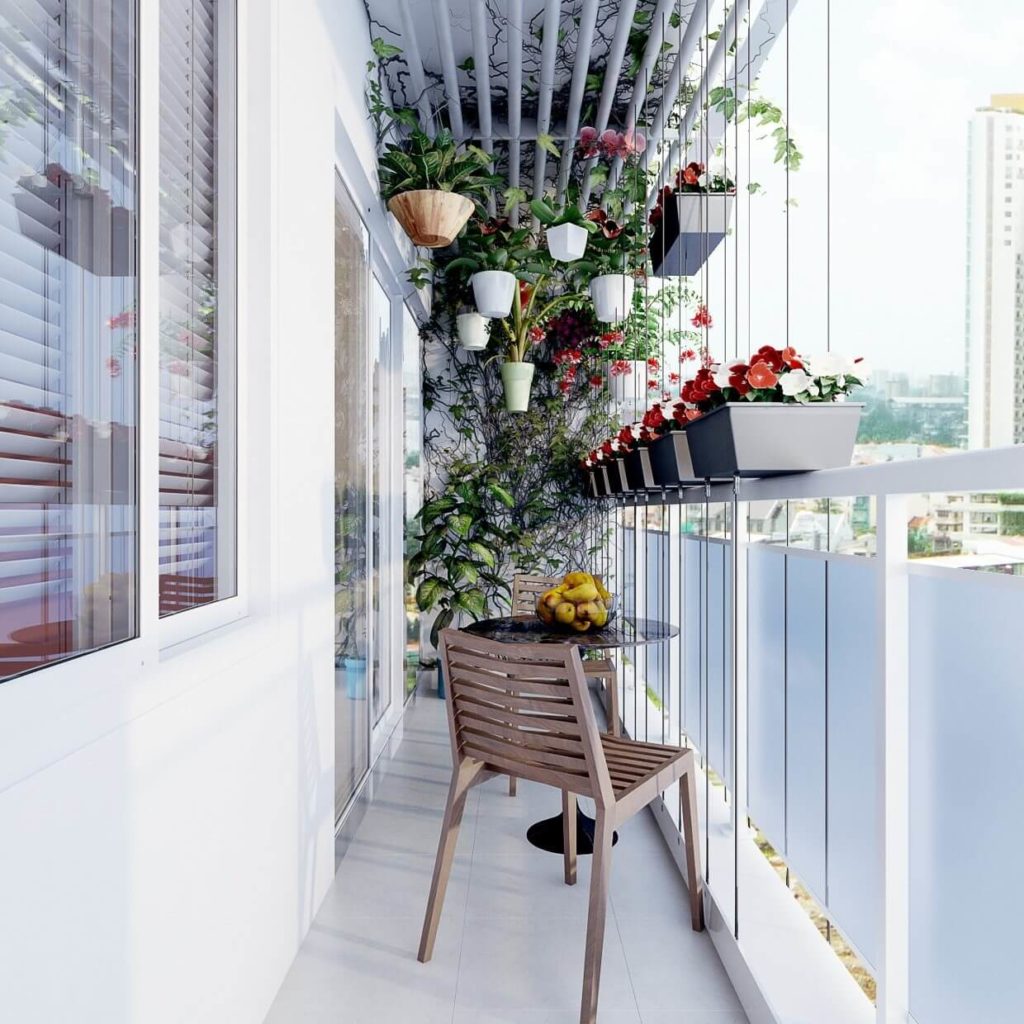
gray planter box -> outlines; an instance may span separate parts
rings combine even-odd
[[[632,489],[636,491],[642,491],[650,489],[656,489],[656,484],[653,477],[649,449],[645,447],[640,447],[628,453],[625,458],[625,465],[627,477]]]
[[[697,477],[692,463],[686,431],[676,429],[658,439],[650,446],[650,459],[653,479],[656,486],[696,485],[703,483],[703,479]]]
[[[614,494],[629,493],[632,489],[627,475],[624,457],[618,457],[612,459],[608,465],[607,472],[609,481],[610,493]]]
[[[689,423],[686,432],[695,475],[706,478],[740,476],[760,477],[844,467],[850,465],[862,409],[861,403],[808,403],[807,404],[733,403],[721,407]]]

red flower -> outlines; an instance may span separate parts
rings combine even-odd
[[[678,384],[680,380],[680,375],[676,372],[669,372],[668,379],[670,384]]]
[[[588,211],[585,215],[585,219],[595,223],[600,224],[607,220],[607,214],[603,209],[598,208]]]
[[[747,373],[750,368],[747,364],[740,362],[730,364],[729,371],[729,386],[738,391],[741,396],[746,395],[751,389],[750,385],[747,381]]]
[[[657,358],[652,357],[647,360],[647,364],[650,371],[657,372],[660,366],[659,362]]]
[[[614,360],[610,366],[610,374],[613,376],[618,376],[631,373],[632,372],[632,368],[629,362],[625,360]]]
[[[591,126],[586,126],[581,129],[579,136],[579,149],[581,156],[588,157],[595,157],[599,154],[598,141],[598,133],[596,129]]]
[[[699,184],[699,178],[704,170],[704,165],[696,162],[692,162],[682,170],[677,173],[676,178],[677,187],[681,187],[683,184],[695,186]]]
[[[605,349],[611,345],[619,343],[623,340],[623,332],[619,331],[611,331],[601,335],[598,342],[600,348]]]
[[[697,308],[696,312],[691,321],[692,325],[697,328],[712,326],[712,318],[705,304],[700,304]]]
[[[765,389],[774,388],[778,382],[778,377],[771,367],[768,362],[762,360],[754,363],[749,369],[745,378],[754,389]]]
[[[792,369],[805,369],[804,364],[798,356],[795,349],[791,347],[785,347],[782,351],[782,358],[785,364]]]
[[[642,422],[645,427],[651,430],[656,430],[662,426],[665,421],[661,406],[659,404],[655,404],[645,413]]]
[[[601,229],[603,236],[607,239],[614,239],[619,237],[624,231],[624,226],[610,219],[606,219],[601,224]]]
[[[564,379],[559,381],[558,385],[560,392],[564,395],[568,395],[572,385],[572,381],[568,379]]]
[[[107,323],[109,329],[132,328],[135,326],[135,314],[133,310],[127,310],[108,318]]]
[[[530,328],[528,333],[530,341],[535,345],[544,340],[545,334],[545,329],[539,325],[535,325]]]
[[[656,391],[660,389],[660,382],[655,379],[649,379],[647,383],[647,387],[649,391]]]
[[[783,355],[782,351],[771,346],[762,346],[754,355],[751,359],[751,366],[760,363],[766,363],[775,374],[782,370],[784,363]]]
[[[697,354],[695,350],[691,348],[680,350],[679,359],[680,363],[692,361],[697,358]]]
[[[480,233],[485,236],[489,236],[495,234],[509,224],[508,218],[497,218],[491,217],[482,223],[480,229]]]
[[[529,303],[531,297],[533,293],[533,287],[529,282],[523,281],[519,281],[519,290],[520,306],[525,309]]]
[[[599,390],[604,386],[604,380],[603,376],[599,374],[594,374],[589,379],[589,384],[592,389]]]
[[[652,208],[648,217],[648,222],[650,226],[655,227],[660,223],[664,215],[664,211],[662,206],[660,203]]]

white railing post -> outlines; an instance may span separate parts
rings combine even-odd
[[[876,612],[881,640],[879,651],[882,692],[880,733],[882,740],[882,764],[879,779],[879,795],[881,850],[882,914],[876,1002],[878,1024],[906,1024],[908,1019],[909,985],[909,609],[907,561],[907,501],[904,495],[879,495],[877,502],[877,545],[878,596]]]
[[[748,523],[745,507],[741,502],[740,479],[735,478],[732,507],[731,539],[732,669],[731,676],[733,712],[732,717],[732,753],[733,787],[732,815],[734,870],[734,937],[739,940],[740,929],[739,856],[740,839],[746,832],[747,794],[747,571]]]

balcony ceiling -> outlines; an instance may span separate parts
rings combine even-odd
[[[448,126],[462,140],[472,141],[495,153],[497,167],[512,187],[520,187],[530,196],[563,195],[572,169],[573,141],[582,125],[621,130],[638,126],[652,142],[672,142],[709,66],[707,30],[722,27],[720,22],[705,23],[709,6],[712,20],[722,5],[694,0],[367,0],[373,36],[403,51],[383,62],[395,105],[417,107],[425,127]],[[539,135],[551,136],[562,157],[547,155],[536,141]],[[729,18],[746,18],[747,2],[736,0]],[[588,176],[583,177],[584,200],[590,192]],[[650,146],[647,158],[657,160],[656,146]],[[616,180],[619,170],[613,166],[610,179]]]

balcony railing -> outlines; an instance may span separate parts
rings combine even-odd
[[[1018,883],[1024,788],[1024,699],[1018,631],[1024,623],[1024,581],[1004,571],[974,572],[936,557],[915,558],[913,528],[927,494],[1003,492],[1024,488],[1024,448],[1014,448],[623,498],[610,514],[604,550],[605,569],[627,615],[665,619],[682,626],[678,640],[632,655],[619,666],[624,729],[638,738],[696,746],[705,770],[701,818],[713,937],[737,986],[765,1020],[826,1022],[913,1021],[917,1024],[1015,1020],[1024,1001],[1024,975],[1013,963],[1019,921],[1024,919],[1024,889]],[[671,848],[679,850],[677,800],[669,792],[657,811]]]

